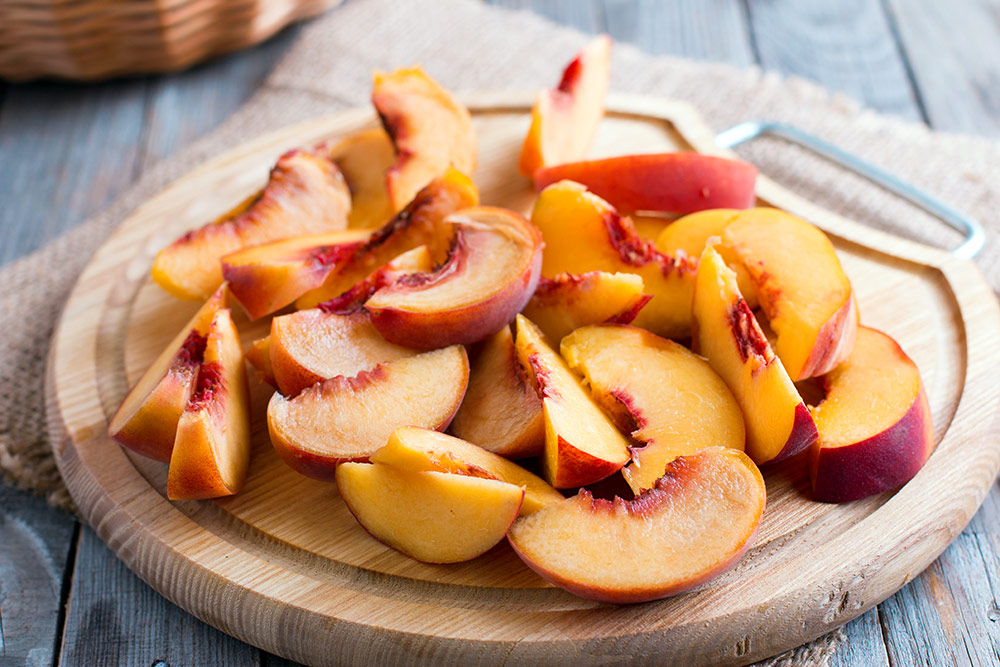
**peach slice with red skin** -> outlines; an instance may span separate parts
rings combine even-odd
[[[168,472],[167,492],[170,500],[187,500],[213,498],[235,494],[241,489],[246,476],[250,454],[250,419],[247,377],[240,340],[228,309],[220,309],[214,316],[208,332],[203,361],[198,371],[197,383],[179,420]]]
[[[346,228],[351,195],[336,165],[325,157],[304,150],[293,150],[282,156],[271,171],[268,183],[260,192],[217,220],[187,233],[158,253],[152,269],[153,280],[174,296],[188,301],[208,298],[223,281],[220,259],[240,249],[294,236],[323,233]]]
[[[534,173],[535,189],[540,190],[561,180],[571,180],[582,184],[621,212],[658,211],[681,214],[716,208],[746,208],[754,204],[757,168],[747,162],[692,152],[629,155],[548,166]]]
[[[207,335],[214,316],[225,305],[227,290],[223,284],[167,346],[128,393],[109,422],[108,433],[110,437],[140,454],[164,462],[169,462],[175,439],[177,424],[197,381],[198,369],[203,359]]]
[[[636,232],[629,219],[619,216],[612,206],[579,184],[569,181],[563,181],[552,185],[541,192],[532,211],[531,221],[541,230],[546,246],[543,254],[542,275],[550,278],[564,272],[575,273],[598,271],[631,273],[642,277],[645,292],[653,297],[639,312],[632,323],[667,338],[688,338],[691,325],[691,305],[697,261],[685,256],[670,257],[659,252]]]
[[[743,451],[745,443],[744,417],[730,389],[706,361],[679,344],[659,337],[643,329],[620,325],[582,327],[563,339],[560,350],[570,367],[583,375],[597,403],[614,418],[620,429],[631,434],[642,446],[632,448],[632,460],[621,471],[632,490],[637,494],[654,486],[669,462],[680,456],[689,455],[707,446],[722,446]]]
[[[413,427],[402,427],[393,432],[386,446],[376,451],[371,457],[371,462],[389,465],[413,471],[431,471],[446,472],[500,480],[523,488],[525,492],[523,503],[520,510],[521,515],[533,513],[549,503],[563,500],[564,496],[539,477],[520,466],[500,456],[464,440],[429,429]]]
[[[388,341],[418,349],[435,349],[450,345],[476,343],[507,325],[529,300],[538,282],[542,258],[542,245],[539,231],[518,213],[495,207],[473,207],[449,216],[445,221],[455,226],[452,248],[447,261],[433,272],[404,277],[377,291],[365,304],[375,326]]]
[[[522,315],[517,315],[516,347],[521,364],[527,368],[542,402],[545,425],[545,446],[542,462],[543,475],[554,488],[574,488],[600,481],[621,469],[630,460],[629,441],[619,432],[593,400],[562,358],[548,343],[539,329]]]
[[[461,403],[468,382],[468,360],[463,346],[454,346],[387,362],[352,377],[338,376],[309,387],[292,399],[275,392],[268,405],[267,420],[271,441],[276,451],[289,466],[304,475],[326,481],[333,480],[335,467],[346,461],[366,461],[371,454],[385,443],[396,428],[409,425],[437,429],[445,429]]]
[[[557,88],[539,93],[532,109],[531,124],[522,147],[519,163],[520,173],[529,178],[541,167],[582,159],[592,142],[603,114],[610,75],[611,38],[602,34],[588,43],[566,67]]]
[[[899,487],[915,475],[933,451],[934,439],[930,410],[923,384],[916,366],[891,337],[879,331],[862,326],[858,328],[856,342],[848,359],[822,378],[827,397],[812,411],[820,436],[810,451],[810,470],[814,498],[824,502],[845,502],[859,499]]]
[[[245,358],[253,367],[259,379],[263,382],[277,388],[277,382],[274,376],[273,367],[270,360],[270,337],[266,336],[252,342],[250,347],[245,354]]]
[[[583,326],[608,322],[626,324],[631,322],[652,297],[643,293],[643,282],[640,276],[634,274],[593,271],[581,274],[560,274],[551,279],[545,278],[541,279],[531,299],[521,312],[536,324],[551,341],[558,341],[574,330]]]
[[[773,352],[754,315],[739,292],[734,271],[729,269],[711,245],[702,254],[698,269],[692,310],[693,314],[692,341],[695,351],[704,356],[729,387],[743,412],[746,431],[746,453],[759,465],[784,459],[808,447],[818,438],[816,426],[798,392],[778,358]]]
[[[420,246],[402,254],[370,274],[339,296],[321,303],[317,306],[327,312],[355,311],[361,309],[371,296],[380,289],[412,274],[427,273],[435,267],[427,246]]]
[[[541,455],[544,449],[545,429],[541,401],[526,376],[526,372],[518,360],[513,337],[509,327],[504,327],[481,343],[471,362],[469,385],[464,399],[450,427],[451,432],[456,436],[509,459],[516,459]]]
[[[517,520],[507,533],[510,544],[528,566],[546,580],[582,597],[611,603],[634,603],[659,599],[687,591],[715,577],[736,563],[753,542],[766,502],[766,488],[759,470],[742,451],[719,447],[710,447],[672,461],[656,484],[631,501],[595,499],[587,490]]]
[[[382,127],[361,130],[346,137],[334,146],[329,153],[330,158],[339,168],[351,192],[351,208],[348,218],[349,228],[370,229],[380,227],[393,217],[395,211],[389,198],[386,183],[386,174],[396,161],[396,154],[392,141]]]
[[[420,68],[416,67],[387,73],[376,72],[371,100],[396,150],[396,162],[385,174],[387,192],[394,210],[400,210],[426,185],[452,167],[465,174],[470,174],[475,170],[477,147],[475,135],[468,110]]]
[[[348,508],[366,531],[377,540],[417,560],[432,563],[453,563],[472,559],[485,553],[501,541],[519,513],[524,492],[519,486],[494,479],[435,471],[413,471],[389,465],[348,462],[339,466],[336,471],[337,487]]]
[[[802,219],[777,209],[757,208],[740,213],[722,232],[722,243],[746,269],[757,290],[759,303],[776,335],[774,349],[792,380],[797,381],[826,373],[848,357],[853,345],[858,323],[858,312],[852,288],[831,242],[822,231]]]

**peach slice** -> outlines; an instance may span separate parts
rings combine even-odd
[[[338,376],[353,377],[364,371],[370,371],[380,364],[416,355],[417,352],[385,341],[373,326],[367,313],[330,313],[318,308],[300,311],[274,318],[271,323],[270,342],[270,362],[277,388],[287,397],[294,397],[307,388],[321,381]]]
[[[374,293],[400,279],[411,275],[429,272],[435,267],[427,246],[420,246],[401,254],[383,266],[377,269],[339,296],[321,303],[317,306],[328,312],[352,312],[361,309]]]
[[[759,465],[780,460],[805,449],[818,437],[816,426],[799,394],[778,358],[774,354],[753,313],[739,293],[735,274],[725,263],[713,247],[709,245],[702,254],[698,269],[692,310],[693,314],[692,339],[694,349],[703,356],[727,384],[742,409],[746,430],[746,453]]]
[[[663,598],[688,590],[715,577],[736,563],[751,545],[765,507],[766,491],[762,475],[750,459],[741,451],[719,447],[709,447],[694,454],[674,459],[654,486],[631,501],[594,499],[585,489],[561,502],[549,504],[534,514],[518,519],[507,533],[510,544],[529,567],[545,579],[577,595],[594,600],[617,603],[635,603]]]
[[[621,218],[612,206],[576,183],[564,181],[551,185],[540,193],[532,212],[531,220],[541,230],[546,246],[543,256],[542,275],[550,278],[564,272],[581,273],[589,271],[624,272],[638,275],[643,279],[644,291],[652,297],[632,322],[666,338],[686,338],[690,335],[691,305],[697,261],[693,258],[681,257],[672,258],[659,252],[647,241],[638,235],[628,218]]]
[[[257,375],[261,381],[271,385],[277,388],[277,382],[274,376],[273,368],[270,358],[270,336],[266,336],[257,340],[253,341],[250,347],[245,354],[245,358],[254,368]]]
[[[444,222],[447,216],[459,210],[478,205],[478,191],[471,179],[454,169],[448,169],[444,175],[428,184],[405,208],[382,227],[372,232],[368,242],[340,262],[328,276],[322,286],[307,293],[296,301],[296,306],[301,309],[314,307],[323,302],[339,297],[372,272],[406,251],[426,244],[434,262],[441,262],[447,257],[454,231],[453,226]]]
[[[901,486],[918,472],[934,448],[933,429],[928,401],[917,367],[894,340],[882,332],[859,326],[854,348],[847,360],[822,378],[827,397],[812,411],[819,433],[819,439],[811,449],[811,478],[814,497],[823,502],[844,502],[859,499]]]
[[[679,344],[638,328],[620,325],[582,327],[564,338],[560,349],[570,368],[582,373],[597,403],[614,418],[619,428],[644,445],[632,449],[632,461],[622,469],[623,476],[636,494],[651,488],[663,474],[667,464],[679,456],[689,455],[707,446],[717,445],[743,451],[745,443],[744,417],[730,389],[706,361]]]
[[[630,460],[629,442],[614,426],[593,400],[559,354],[554,351],[537,327],[522,315],[517,315],[516,346],[519,360],[524,367],[529,368],[537,391],[542,400],[546,436],[542,467],[544,477],[554,488],[574,488],[600,481],[621,469]]]
[[[759,302],[777,338],[774,349],[792,380],[796,381],[826,373],[848,357],[853,345],[858,322],[857,308],[851,285],[842,267],[831,242],[822,231],[800,218],[776,209],[756,208],[742,213],[723,229],[722,242],[744,266],[757,289]]]
[[[606,35],[601,35],[589,42],[566,67],[557,88],[540,92],[532,109],[531,124],[523,145],[519,161],[519,172],[529,178],[541,167],[580,159],[584,157],[596,133],[598,125],[604,114],[605,99],[609,85],[610,71],[611,39]]]
[[[206,299],[223,282],[220,258],[242,248],[300,235],[319,234],[345,228],[351,203],[349,191],[337,167],[327,158],[303,150],[293,150],[282,156],[271,171],[269,181],[260,192],[217,220],[187,233],[158,253],[152,269],[152,277],[159,285],[176,297],[188,300]]]
[[[540,455],[544,451],[545,429],[541,401],[525,374],[518,359],[510,327],[503,327],[500,331],[483,341],[471,363],[470,378],[466,395],[450,427],[452,434],[511,460]]]
[[[433,179],[442,175],[450,166],[465,174],[470,174],[475,170],[477,147],[475,135],[468,110],[420,68],[398,69],[391,73],[376,72],[371,100],[395,146],[396,162],[385,175],[387,191],[394,210],[399,211],[424,187]]]
[[[640,276],[634,274],[593,271],[577,275],[566,273],[560,274],[552,279],[545,278],[541,280],[531,299],[521,312],[535,323],[550,340],[559,341],[573,330],[583,326],[608,322],[629,324],[652,297],[643,293],[643,282]]]
[[[301,236],[246,248],[227,255],[222,260],[222,272],[233,295],[252,319],[257,319],[287,306],[305,293],[322,285],[329,274],[336,270],[337,265],[368,241],[370,234],[362,230],[344,230],[325,234]]]
[[[178,422],[197,380],[198,368],[203,359],[207,335],[214,316],[225,305],[227,288],[224,284],[202,306],[157,358],[128,393],[109,423],[107,434],[118,442],[143,455],[164,462],[169,462],[173,447]]]
[[[377,329],[389,341],[419,349],[435,349],[454,344],[467,344],[479,341],[506,326],[529,300],[538,282],[542,258],[542,243],[538,230],[519,214],[497,207],[475,207],[463,210],[446,218],[445,222],[455,225],[454,241],[447,261],[433,272],[402,278],[376,292],[365,304]]]
[[[746,208],[753,205],[757,168],[747,162],[692,152],[629,155],[549,166],[534,172],[535,189],[540,190],[561,180],[577,181],[622,212],[659,211],[680,214],[715,208]]]
[[[289,466],[304,475],[326,481],[332,480],[336,466],[344,461],[363,461],[386,442],[396,428],[409,425],[438,429],[447,427],[463,398],[468,380],[468,360],[463,346],[452,347],[387,362],[352,377],[338,376],[309,387],[292,399],[275,392],[268,405],[267,420],[272,445]]]
[[[351,208],[348,218],[349,228],[368,229],[379,227],[391,219],[395,211],[389,198],[386,183],[386,174],[396,161],[396,153],[391,139],[381,127],[358,131],[346,137],[330,150],[329,156],[341,171],[351,193]]]
[[[338,489],[348,508],[366,531],[379,541],[417,560],[432,563],[453,563],[472,559],[485,553],[501,541],[518,514],[524,493],[521,487],[503,481],[443,472],[424,471],[418,472],[380,464],[344,463],[335,470]]]
[[[520,510],[521,515],[533,513],[549,503],[563,500],[564,496],[539,477],[514,463],[467,441],[432,430],[414,427],[402,427],[393,432],[386,446],[376,451],[371,457],[371,462],[389,465],[413,471],[433,471],[454,473],[500,480],[524,488],[525,494]]]
[[[203,361],[199,369],[197,383],[179,420],[169,466],[167,492],[170,500],[188,500],[220,497],[238,493],[245,479],[250,455],[250,419],[247,377],[240,340],[228,309],[220,309],[214,316],[208,332]]]

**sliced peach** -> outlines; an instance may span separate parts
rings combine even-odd
[[[544,189],[536,201],[531,218],[541,231],[546,245],[543,256],[542,275],[550,278],[564,272],[581,273],[589,271],[624,272],[638,275],[643,279],[644,291],[652,297],[633,320],[634,324],[668,338],[686,338],[690,335],[691,305],[697,261],[693,258],[681,257],[672,258],[657,251],[651,243],[639,237],[628,218],[621,218],[612,206],[576,183],[564,181]]]
[[[561,502],[549,504],[536,513],[517,520],[508,532],[509,542],[526,564],[543,578],[579,596],[614,603],[635,603],[667,597],[690,589],[713,578],[736,563],[752,543],[765,506],[766,490],[762,475],[750,459],[741,451],[711,446],[696,453],[673,460],[655,485],[631,501],[594,499],[585,489]]]
[[[555,352],[537,327],[522,315],[517,315],[516,346],[520,363],[528,368],[542,402],[546,436],[542,467],[544,477],[556,488],[574,488],[600,481],[621,469],[629,460],[628,440],[620,433],[596,404],[559,354]]]
[[[509,527],[517,517],[524,493],[521,487],[498,480],[443,472],[424,471],[418,472],[380,464],[344,463],[335,470],[338,489],[349,509],[364,529],[376,539],[393,548],[418,560],[431,563],[450,563],[469,560],[485,553],[503,539]]]
[[[519,171],[529,179],[540,167],[583,159],[596,133],[598,125],[604,114],[605,99],[609,85],[611,40],[607,35],[601,35],[591,41],[566,67],[557,88],[540,92],[534,104],[531,116],[531,124],[524,142],[519,162]]]
[[[315,308],[276,317],[271,321],[270,346],[270,362],[277,388],[287,397],[294,397],[306,388],[324,380],[338,376],[353,377],[364,371],[370,371],[380,364],[416,355],[418,352],[385,341],[373,326],[367,312],[335,313]]]
[[[634,212],[629,216],[632,221],[633,225],[640,237],[651,242],[656,240],[663,231],[667,227],[674,222],[674,218],[667,215],[655,212],[648,212],[638,213]],[[671,255],[672,253],[666,252],[665,254]]]
[[[349,228],[368,229],[380,227],[393,217],[395,211],[390,201],[386,185],[386,174],[396,161],[396,154],[392,141],[382,127],[359,131],[343,139],[331,149],[329,155],[342,173],[351,193],[351,208],[348,218]]]
[[[549,503],[563,500],[564,496],[539,477],[520,466],[500,456],[464,440],[432,430],[414,427],[402,427],[393,432],[386,446],[376,451],[371,457],[371,462],[389,465],[413,471],[439,471],[495,479],[522,487],[526,493],[520,511],[522,515],[533,513]]]
[[[524,315],[535,323],[550,340],[559,341],[573,330],[586,325],[614,322],[626,324],[632,321],[651,297],[643,293],[643,282],[641,277],[634,274],[594,271],[576,275],[567,273],[560,274],[551,279],[545,278],[541,280],[534,294],[522,311]]]
[[[198,368],[203,359],[207,335],[214,316],[225,305],[227,289],[223,284],[199,310],[163,351],[128,393],[109,423],[107,434],[118,442],[143,455],[164,462],[169,462],[176,434],[177,424],[197,380]]]
[[[222,272],[234,296],[253,320],[276,311],[291,303],[307,292],[322,285],[329,274],[336,270],[337,265],[368,241],[370,234],[362,230],[344,230],[320,235],[300,236],[241,249],[222,258]]]
[[[433,179],[442,175],[450,166],[465,174],[470,174],[475,170],[477,147],[475,135],[468,110],[420,68],[416,67],[387,73],[376,72],[371,100],[395,146],[396,162],[385,175],[388,194],[394,210],[399,211],[424,187]]]
[[[267,420],[272,445],[289,466],[307,476],[326,481],[332,480],[337,464],[347,461],[363,461],[386,442],[396,428],[409,425],[438,429],[447,427],[463,398],[468,380],[468,360],[463,346],[452,347],[387,362],[352,377],[338,376],[307,388],[292,399],[275,392],[268,405]]]
[[[383,266],[377,269],[339,296],[320,303],[318,307],[328,312],[346,312],[360,310],[374,293],[400,279],[411,275],[429,272],[435,267],[427,246],[420,246],[401,254]]]
[[[197,383],[179,420],[169,466],[167,490],[170,500],[188,500],[220,497],[238,493],[245,479],[250,455],[250,419],[247,377],[240,340],[228,309],[221,309],[215,314],[208,332],[203,362],[199,368]]]
[[[629,155],[548,166],[534,173],[535,189],[540,190],[561,180],[571,180],[582,184],[621,212],[658,211],[680,214],[715,208],[746,208],[753,205],[757,168],[747,162],[692,152]]]
[[[917,367],[892,338],[882,332],[859,326],[853,350],[847,360],[822,378],[827,397],[812,411],[820,436],[811,449],[811,478],[814,497],[823,502],[844,502],[859,499],[893,489],[905,483],[918,472],[934,448],[933,429],[928,401]]]
[[[452,433],[485,449],[511,459],[516,459],[540,455],[544,451],[545,433],[542,404],[518,360],[513,338],[509,327],[503,327],[495,334],[483,341],[471,363],[469,384],[466,395],[450,427]]]
[[[322,286],[307,293],[296,301],[296,306],[301,309],[314,307],[323,302],[339,297],[374,271],[402,253],[426,244],[434,262],[441,262],[447,257],[454,231],[453,226],[444,222],[447,216],[459,210],[478,205],[478,191],[471,179],[454,169],[448,169],[444,175],[428,184],[404,209],[382,227],[372,232],[369,241],[337,265],[334,271],[329,274]]]
[[[282,156],[271,171],[269,181],[260,193],[217,220],[187,233],[158,253],[152,269],[152,278],[164,289],[179,298],[189,300],[206,299],[223,282],[220,258],[242,248],[300,235],[325,233],[346,227],[350,201],[349,191],[337,167],[327,158],[306,151],[294,150]]]
[[[538,282],[542,257],[542,245],[539,231],[518,213],[495,207],[475,207],[463,210],[448,217],[445,222],[455,225],[454,241],[447,261],[433,272],[402,278],[376,292],[365,304],[377,329],[389,341],[419,349],[435,349],[454,344],[469,344],[483,339],[507,325],[529,300]]]
[[[620,325],[582,327],[564,338],[560,350],[569,367],[583,374],[597,403],[614,418],[619,427],[644,445],[632,449],[632,461],[621,470],[627,482],[636,494],[653,487],[671,461],[714,444],[743,451],[745,443],[744,417],[730,389],[706,361],[679,344],[659,337],[643,329]]]
[[[269,335],[260,339],[255,340],[245,354],[245,358],[254,368],[257,375],[261,381],[271,385],[277,388],[277,382],[274,376],[273,368],[270,358],[271,351]]]
[[[702,254],[699,265],[693,303],[692,343],[696,351],[704,356],[729,387],[742,409],[746,430],[746,452],[759,465],[780,460],[801,451],[817,439],[817,430],[809,412],[780,361],[774,354],[754,315],[739,292],[734,272],[728,268],[718,253],[710,245]]]
[[[756,208],[742,213],[724,228],[722,242],[744,266],[757,289],[759,302],[777,338],[774,349],[792,380],[797,381],[825,373],[847,358],[853,345],[858,322],[858,314],[852,288],[830,241],[822,231],[800,218],[776,209]]]

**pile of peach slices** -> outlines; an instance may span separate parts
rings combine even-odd
[[[418,68],[376,75],[372,100],[383,127],[352,133],[337,144],[291,151],[278,159],[263,190],[219,219],[187,233],[157,254],[152,278],[174,296],[205,303],[132,389],[109,424],[110,436],[141,454],[169,463],[168,494],[171,499],[208,499],[238,492],[247,472],[250,447],[247,368],[229,304],[234,300],[251,319],[270,317],[270,335],[252,342],[244,357],[275,390],[266,409],[270,441],[286,464],[303,475],[332,482],[360,524],[376,539],[423,562],[446,563],[478,557],[506,538],[526,564],[547,580],[579,595],[603,601],[635,602],[661,598],[696,586],[735,563],[750,546],[765,508],[766,488],[758,467],[800,454],[808,457],[814,499],[827,502],[849,501],[896,488],[916,474],[934,446],[929,408],[918,370],[891,337],[860,325],[855,295],[829,239],[815,226],[780,210],[753,207],[756,170],[747,163],[692,153],[637,155],[582,161],[602,117],[609,76],[610,40],[598,37],[571,62],[557,87],[538,96],[518,167],[539,190],[529,219],[504,208],[482,206],[470,174],[476,166],[476,139],[468,110]],[[811,377],[824,395],[817,405],[807,407],[796,384]],[[597,483],[617,490],[610,500],[594,494]]]

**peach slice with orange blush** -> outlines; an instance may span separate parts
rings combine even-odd
[[[358,229],[370,229],[379,227],[386,223],[396,212],[390,200],[386,184],[386,174],[396,161],[396,153],[392,141],[382,127],[376,127],[358,131],[344,138],[330,149],[329,157],[339,168],[348,186],[351,196],[351,209],[348,215],[348,227]]]
[[[583,326],[608,322],[626,324],[632,322],[652,296],[643,293],[643,282],[641,277],[635,274],[592,271],[581,274],[562,273],[552,278],[542,278],[531,299],[522,311],[525,316],[536,324],[550,340],[557,342],[574,330]]]

